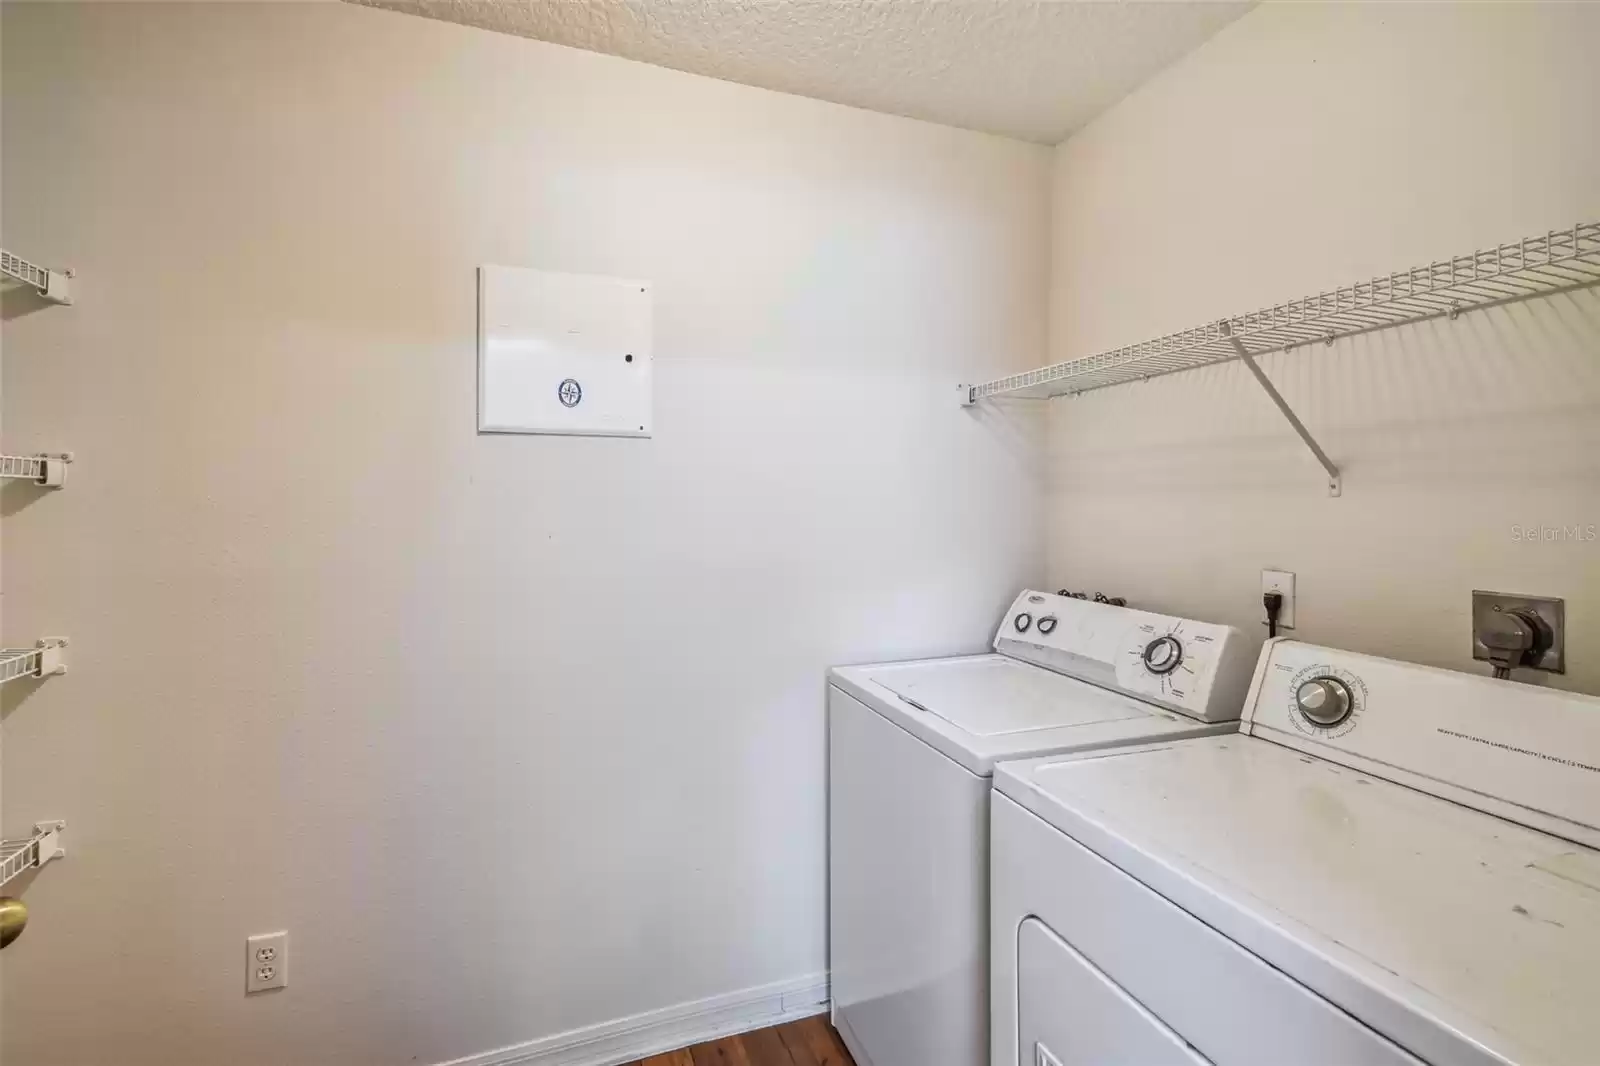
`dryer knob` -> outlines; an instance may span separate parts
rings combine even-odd
[[[1301,684],[1296,693],[1296,705],[1302,715],[1315,726],[1326,728],[1338,725],[1348,717],[1353,708],[1353,702],[1349,688],[1343,682],[1331,677],[1318,677]]]

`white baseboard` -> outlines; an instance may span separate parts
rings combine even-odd
[[[450,1061],[437,1066],[614,1066],[713,1039],[824,1013],[828,1010],[828,979],[824,972],[672,1006]]]

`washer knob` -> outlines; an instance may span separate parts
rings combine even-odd
[[[1054,631],[1058,623],[1057,618],[1051,614],[1038,619],[1036,625],[1037,631],[1042,634],[1047,635]]]
[[[1175,637],[1167,635],[1155,639],[1148,643],[1143,652],[1142,658],[1145,666],[1152,673],[1163,675],[1174,671],[1182,660],[1183,652],[1182,643]]]
[[[1014,627],[1018,633],[1024,633],[1028,630],[1032,623],[1032,616],[1026,612],[1021,612],[1016,615],[1013,620]]]
[[[1316,726],[1327,728],[1337,725],[1346,719],[1353,709],[1353,700],[1349,689],[1343,682],[1331,677],[1318,677],[1307,681],[1300,685],[1296,693],[1296,705],[1303,717]]]

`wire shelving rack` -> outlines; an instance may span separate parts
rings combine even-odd
[[[59,304],[70,304],[72,300],[71,287],[72,271],[53,269],[36,264],[8,251],[0,249],[0,278],[6,286],[19,285],[31,288],[42,298]]]
[[[1255,364],[1252,357],[1319,341],[1330,344],[1340,338],[1582,288],[1600,284],[1600,221],[1582,223],[1365,281],[1134,344],[962,388],[963,404],[1004,397],[1043,399],[1071,395],[1238,359],[1244,361],[1329,472],[1331,494],[1339,495],[1338,472]]]
[[[40,867],[56,858],[64,856],[65,851],[61,843],[61,835],[66,826],[65,821],[48,821],[34,824],[32,835],[26,838],[0,840],[0,889],[29,869]]]
[[[44,453],[30,456],[0,455],[0,478],[26,480],[47,487],[59,487],[64,484],[67,464],[73,462],[71,453]]]
[[[27,677],[42,678],[66,673],[64,650],[68,643],[65,637],[42,638],[33,648],[0,648],[0,684]]]
[[[1150,340],[968,387],[968,403],[999,396],[1053,398],[1213,364],[1238,357],[1229,333],[1257,355],[1314,341],[1330,341],[1347,336],[1600,283],[1600,222],[1591,222],[1400,272]]]
[[[67,824],[63,821],[36,822],[27,838],[0,839],[0,889],[27,872],[66,854],[60,840]],[[19,287],[29,289],[46,302],[71,304],[73,271],[42,266],[0,248],[0,288],[10,290]],[[39,640],[33,648],[0,648],[0,684],[24,678],[44,678],[67,672],[64,654],[68,641],[63,637],[50,637]],[[71,453],[44,453],[33,455],[0,455],[0,479],[27,480],[52,489],[64,484],[67,466],[72,460]],[[20,932],[20,927],[8,932],[6,944]]]

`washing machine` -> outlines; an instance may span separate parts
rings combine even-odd
[[[1255,652],[1241,633],[1228,627],[1028,590],[1018,597],[1000,623],[989,655],[834,668],[829,675],[829,957],[833,1021],[859,1066],[976,1066],[987,1057],[988,810],[991,779],[997,761],[1049,752],[1090,751],[1158,739],[1177,741],[1235,731]]]
[[[1005,763],[997,773],[992,815],[992,1066],[1296,1064],[1300,1066],[1480,1066],[1518,1064],[1592,1066],[1600,1051],[1600,699],[1283,640],[1263,649],[1239,734]]]

